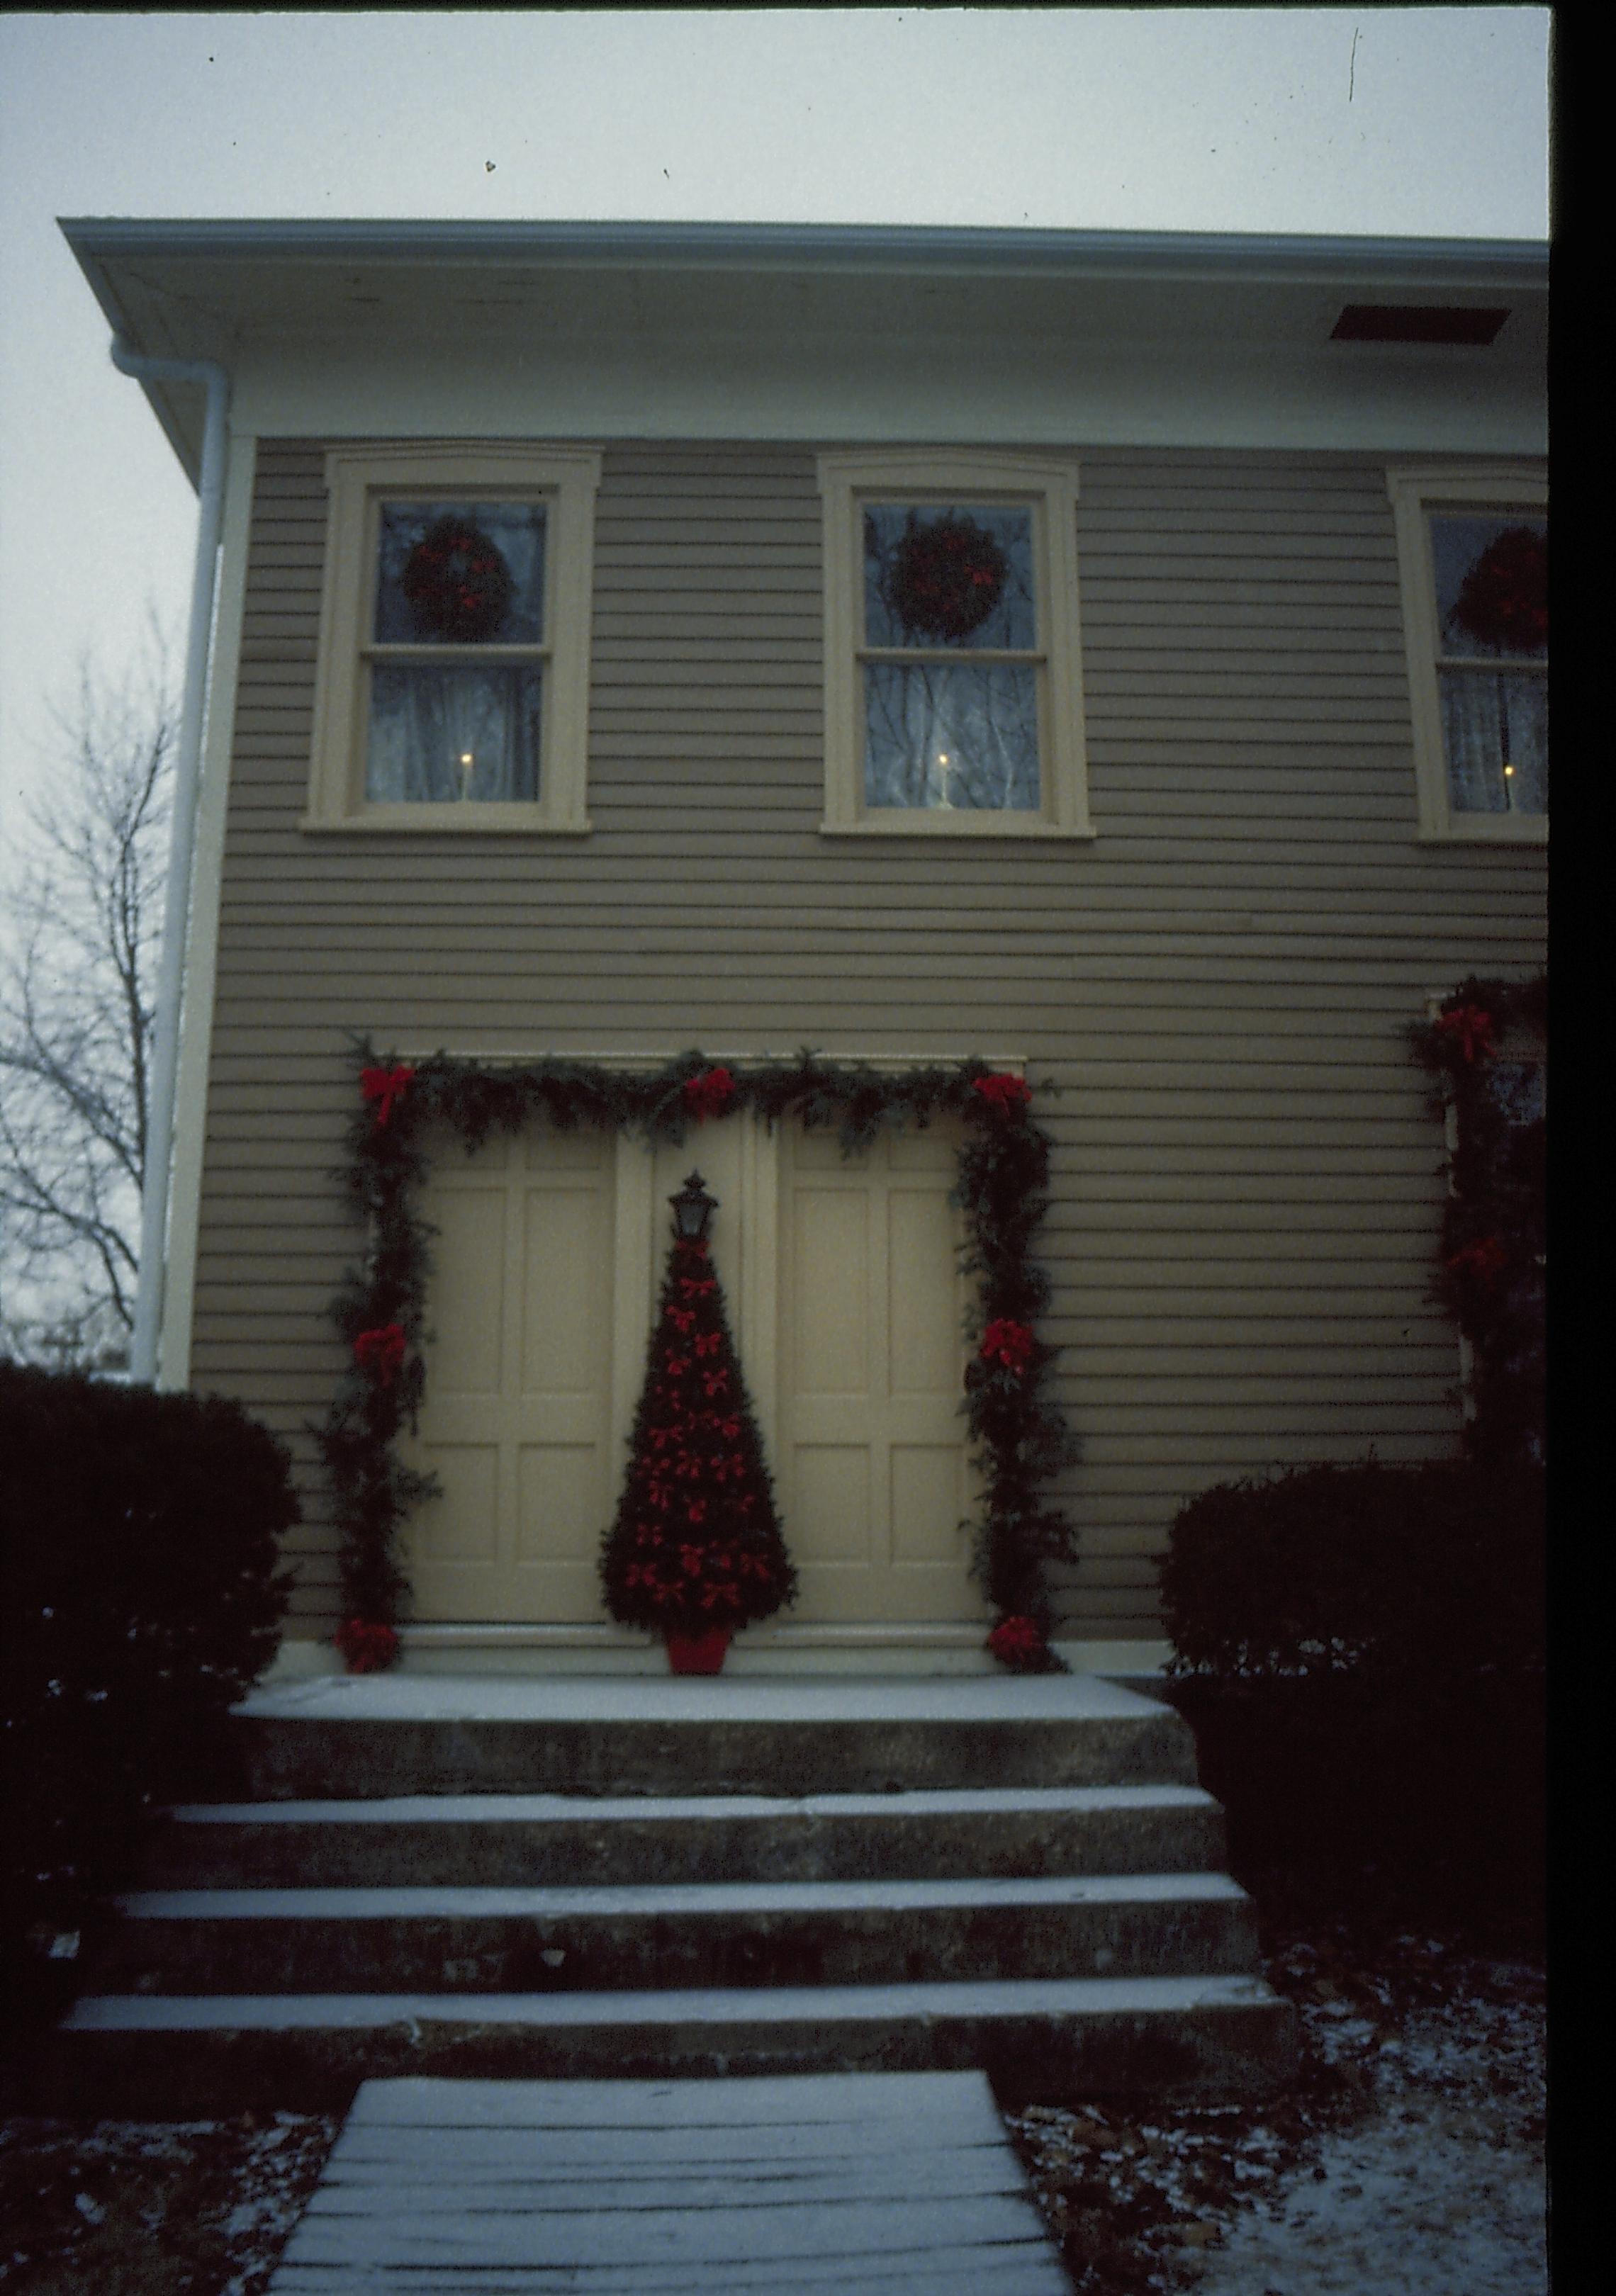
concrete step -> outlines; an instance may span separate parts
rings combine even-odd
[[[91,1981],[109,1992],[174,1994],[474,1992],[496,1994],[890,1984],[1111,1975],[1207,1975],[1254,1970],[1257,1941],[1251,1902],[1227,1876],[1204,1873],[1131,1876],[635,1885],[601,1888],[389,1888],[179,1890],[134,1893],[119,1901],[124,1917],[96,1959]]]
[[[232,1724],[246,1800],[348,1800],[428,1794],[686,1795],[696,1780],[705,1794],[789,1796],[995,1788],[1196,1783],[1194,1736],[1174,1710],[1094,1678],[1068,1677],[892,1682],[723,1680],[439,1683],[432,1677],[377,1676],[250,1694]]]
[[[1002,2099],[1012,2103],[1117,2092],[1217,2103],[1274,2094],[1294,2072],[1294,2015],[1254,1976],[1161,1976],[519,1995],[90,1996],[81,1999],[42,2052],[30,2085],[40,2111],[197,2114],[265,2103],[303,2110],[344,2108],[362,2079],[421,2074],[462,2078],[658,2078],[863,2070],[985,2069]]]
[[[1208,1872],[1225,1863],[1224,1828],[1219,1806],[1199,1787],[1173,1784],[916,1792],[893,1795],[583,1797],[565,1795],[415,1795],[371,1800],[204,1804],[178,1808],[152,1844],[144,1877],[152,1888],[365,1887],[406,1881],[419,1886],[547,1884],[592,1886],[728,1881],[821,1881]]]

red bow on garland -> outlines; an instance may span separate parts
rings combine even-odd
[[[687,1108],[699,1122],[725,1114],[734,1098],[735,1088],[733,1074],[726,1066],[716,1066],[687,1079],[684,1087],[684,1097]]]
[[[415,1072],[412,1066],[400,1064],[390,1070],[380,1067],[366,1067],[362,1070],[360,1080],[362,1096],[366,1103],[377,1104],[376,1123],[378,1129],[387,1125],[396,1103],[408,1088]]]
[[[1497,1236],[1488,1236],[1472,1242],[1448,1259],[1446,1264],[1451,1273],[1472,1275],[1489,1288],[1507,1263],[1508,1252]]]
[[[383,1387],[390,1386],[402,1363],[406,1349],[406,1333],[396,1322],[360,1332],[353,1342],[354,1356],[361,1369],[373,1374]]]
[[[1044,1636],[1035,1620],[1024,1615],[1016,1614],[1002,1619],[987,1637],[987,1647],[990,1653],[1003,1663],[1015,1668],[1041,1662],[1046,1654],[1047,1645]]]
[[[1478,1056],[1488,1057],[1494,1049],[1494,1022],[1491,1013],[1481,1005],[1466,1004],[1451,1009],[1440,1015],[1435,1025],[1440,1034],[1457,1042],[1466,1062],[1472,1062]]]
[[[391,1625],[355,1618],[343,1622],[334,1636],[335,1644],[351,1673],[357,1674],[386,1669],[396,1660],[399,1638]]]
[[[979,1351],[981,1361],[997,1364],[1018,1376],[1029,1366],[1036,1346],[1035,1335],[1028,1327],[1012,1319],[1001,1318],[990,1322],[985,1330]]]
[[[1008,1115],[1026,1109],[1030,1103],[1031,1090],[1023,1078],[1004,1071],[974,1079],[972,1089],[999,1112]]]

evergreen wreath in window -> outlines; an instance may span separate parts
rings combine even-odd
[[[1009,572],[1009,561],[993,536],[971,518],[947,514],[923,522],[911,512],[903,535],[892,550],[881,578],[881,595],[904,630],[933,642],[962,643],[982,627],[998,605]]]
[[[409,554],[400,583],[421,635],[450,643],[477,643],[491,637],[504,619],[516,587],[505,558],[490,537],[472,521],[450,512],[433,521]]]
[[[674,1202],[676,1231],[651,1340],[645,1380],[631,1440],[629,1463],[613,1526],[603,1541],[601,1572],[607,1609],[617,1620],[669,1636],[702,1636],[716,1628],[729,1632],[770,1614],[794,1598],[797,1579],[780,1532],[770,1478],[738,1360],[704,1229],[712,1204],[693,1171]]]
[[[1546,533],[1518,525],[1497,535],[1468,570],[1453,610],[1453,619],[1470,637],[1503,655],[1532,655],[1546,648],[1548,622],[1547,543]]]

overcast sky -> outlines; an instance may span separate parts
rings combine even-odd
[[[50,700],[68,693],[86,648],[114,674],[135,657],[147,604],[182,633],[194,537],[195,500],[135,385],[110,367],[105,324],[53,222],[56,216],[572,218],[841,222],[1538,239],[1546,236],[1547,8],[1112,9],[0,15],[0,838],[15,828],[19,793],[51,769]]]

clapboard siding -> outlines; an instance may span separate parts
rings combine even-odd
[[[308,1439],[340,1365],[325,1308],[357,1242],[331,1178],[352,1104],[349,1036],[497,1052],[677,1049],[1023,1054],[1055,1142],[1054,1199],[1045,1233],[1061,1393],[1086,1449],[1065,1494],[1084,1543],[1063,1596],[1076,1631],[1155,1632],[1153,1563],[1175,1507],[1211,1481],[1314,1456],[1416,1458],[1451,1450],[1459,1427],[1454,1333],[1426,1296],[1441,1197],[1440,1134],[1403,1036],[1428,995],[1474,970],[1522,973],[1542,956],[1543,855],[1530,849],[1419,845],[1395,545],[1382,463],[1355,455],[1108,450],[1081,454],[1079,550],[1093,843],[868,841],[822,838],[820,511],[809,449],[633,443],[606,448],[596,529],[587,840],[304,834],[325,519],[321,449],[300,440],[260,447],[237,695],[196,1294],[193,1380],[238,1394],[293,1442],[309,1514],[295,1538],[301,1619],[331,1620],[336,1573]]]

